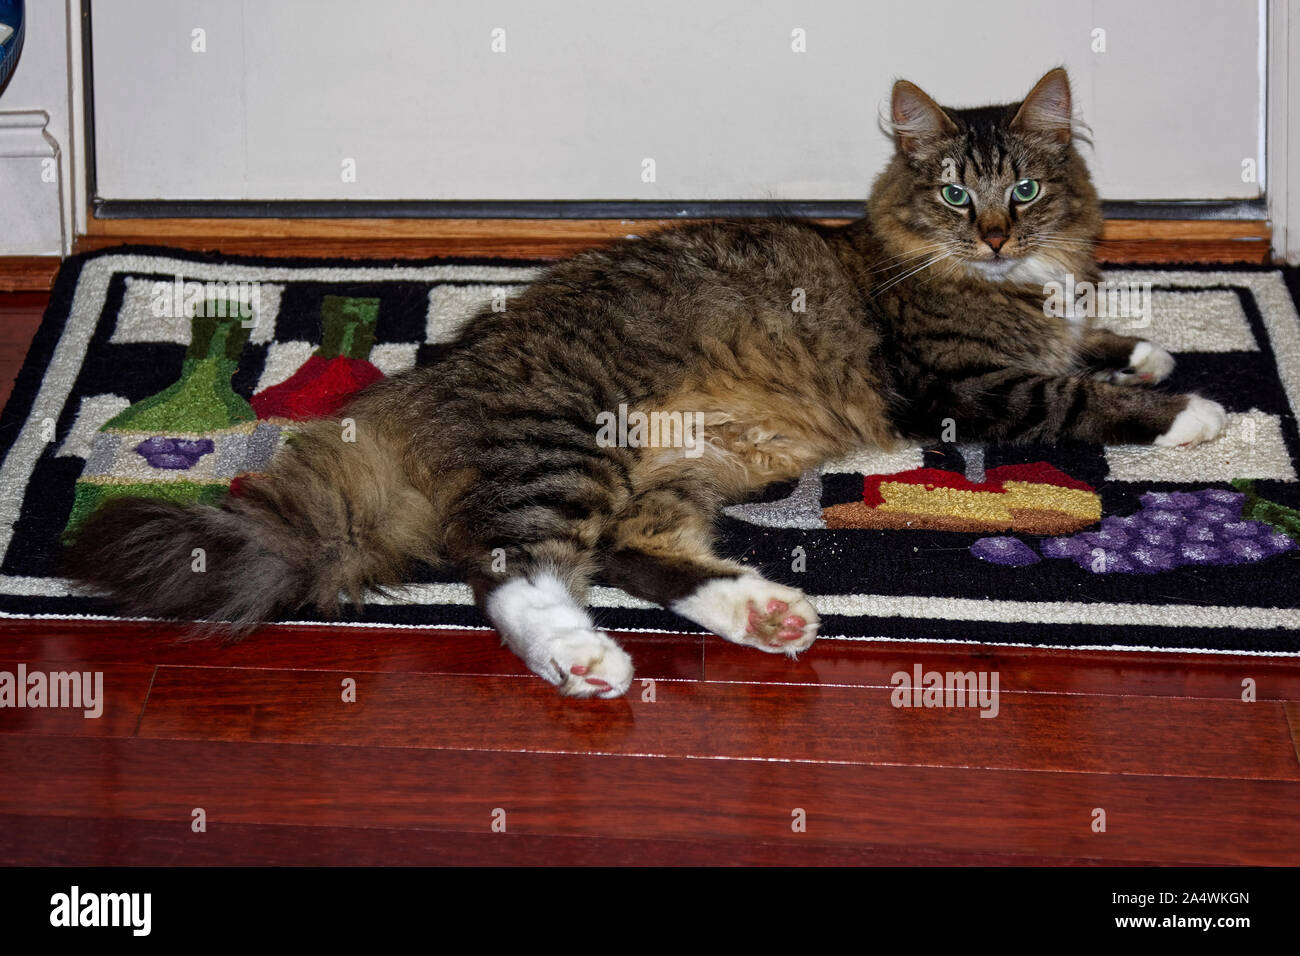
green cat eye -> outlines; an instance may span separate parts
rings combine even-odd
[[[1024,203],[1030,202],[1038,196],[1040,189],[1040,185],[1038,181],[1030,179],[1025,179],[1016,183],[1012,191],[1012,196],[1014,200]]]
[[[964,188],[954,185],[947,185],[942,188],[941,193],[944,200],[949,204],[955,207],[961,207],[970,204],[970,197],[968,193]]]

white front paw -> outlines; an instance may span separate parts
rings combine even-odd
[[[1191,446],[1213,439],[1219,435],[1226,423],[1226,413],[1223,407],[1217,403],[1191,394],[1186,407],[1176,416],[1168,430],[1162,435],[1155,439],[1154,444],[1165,447],[1184,446]]]
[[[1130,357],[1129,369],[1136,375],[1138,381],[1155,383],[1164,380],[1174,370],[1175,362],[1172,356],[1166,349],[1147,341],[1141,341],[1135,347]]]
[[[1175,367],[1175,360],[1167,350],[1148,341],[1142,340],[1135,346],[1130,356],[1128,368],[1102,371],[1096,376],[1100,379],[1118,385],[1153,384],[1166,379]]]

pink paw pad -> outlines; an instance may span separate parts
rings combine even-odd
[[[802,617],[795,614],[783,619],[779,633],[779,637],[786,641],[795,640],[802,636],[803,630],[808,622]]]
[[[778,599],[772,599],[766,605],[766,613],[759,611],[753,602],[749,602],[748,623],[748,633],[770,644],[785,643],[801,638],[808,622],[801,616],[793,614],[787,615],[789,603]]]
[[[575,665],[570,668],[570,673],[576,676],[584,676],[588,671],[588,667],[583,665]]]

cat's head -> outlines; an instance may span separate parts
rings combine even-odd
[[[917,267],[934,260],[922,273],[968,280],[1040,285],[1070,272],[1085,276],[1096,272],[1092,248],[1101,228],[1100,204],[1084,161],[1076,149],[1071,91],[1065,70],[1057,68],[1044,75],[1021,103],[970,109],[942,108],[915,84],[900,79],[892,89],[891,122],[896,154],[874,185],[867,211],[888,255]]]

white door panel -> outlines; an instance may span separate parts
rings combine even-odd
[[[907,76],[944,103],[963,106],[1019,99],[1046,69],[1062,63],[1072,72],[1079,107],[1094,133],[1093,169],[1106,199],[1249,199],[1261,195],[1260,182],[1242,181],[1242,161],[1260,161],[1260,15],[1256,3],[1207,0],[1098,0],[1090,5],[1060,0],[927,0],[904,4],[824,0],[657,0],[653,3],[564,0],[485,3],[315,0],[96,0],[92,3],[96,192],[100,198],[131,200],[583,200],[861,200],[892,147],[877,125],[893,78]],[[806,30],[807,53],[792,52],[791,31]],[[505,29],[506,52],[491,52],[493,28]],[[190,50],[195,29],[205,30],[207,52]],[[655,160],[655,182],[643,182],[642,161]],[[1105,52],[1093,52],[1096,29],[1105,30]],[[342,176],[348,159],[355,161],[355,183]]]

